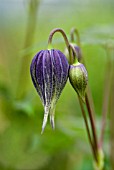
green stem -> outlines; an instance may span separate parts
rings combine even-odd
[[[77,39],[77,44],[81,49],[81,47],[80,35],[77,28],[72,28],[70,33],[71,37],[71,41],[75,42],[74,41],[74,33],[76,35]],[[88,97],[91,107],[93,115],[95,115],[94,103],[93,100],[91,90],[89,85],[88,83],[87,93]],[[83,63],[86,67],[86,65],[83,55],[82,51],[81,50]]]
[[[74,35],[76,35],[77,40],[77,44],[80,48],[81,43],[80,42],[80,36],[78,30],[79,29],[73,28],[72,28],[70,32],[71,40],[71,42],[74,42]]]
[[[53,29],[50,33],[48,40],[48,44],[49,46],[52,42],[53,35],[57,32],[60,32],[62,35],[65,41],[68,51],[69,51],[69,42],[65,33],[63,29],[59,28],[54,28],[56,29]]]
[[[26,35],[24,46],[24,49],[28,48],[33,42],[33,40],[35,32],[37,17],[37,10],[39,3],[39,1],[37,0],[30,0],[29,5],[28,21]],[[25,56],[23,56],[21,63],[20,73],[19,74],[19,79],[17,89],[17,93],[16,95],[17,99],[20,99],[24,97],[26,93],[28,85],[29,76],[29,72],[30,58],[31,55],[29,54],[25,54]]]
[[[106,50],[107,54],[107,63],[105,73],[104,89],[104,93],[102,94],[104,94],[103,98],[102,111],[102,116],[101,127],[101,131],[99,143],[99,147],[103,148],[102,147],[103,143],[104,133],[106,125],[106,121],[108,109],[109,101],[110,92],[111,76],[111,58],[109,52],[108,48],[107,50],[106,48],[107,52]]]
[[[91,126],[93,138],[93,142],[91,146],[94,148],[94,152],[96,163],[98,163],[98,143],[96,131],[95,122],[95,118],[93,117],[94,111],[93,107],[94,108],[91,92],[89,87],[88,90],[88,91],[86,95],[85,96],[87,111],[88,109],[89,118]],[[80,37],[77,29],[76,28],[72,28],[71,32],[70,36],[71,34],[71,41],[74,41],[74,33],[75,33],[77,38],[78,46],[81,46],[80,39]],[[84,58],[83,60],[83,61],[85,65]],[[83,110],[82,111],[83,113]]]
[[[87,90],[87,95],[91,108],[93,115],[94,117],[95,114],[95,110],[93,98],[92,93],[90,87],[90,85],[88,83]],[[84,58],[82,53],[83,64],[84,64],[86,68],[86,63]],[[94,118],[94,119],[95,119],[96,118]]]
[[[93,116],[92,110],[89,102],[88,96],[86,93],[85,97],[86,105],[88,112],[91,126],[93,136],[94,142],[94,146],[97,153],[98,153],[98,142],[97,137],[95,124],[95,120]]]
[[[48,43],[49,49],[52,43],[52,40],[53,36],[56,32],[60,32],[62,35],[66,44],[66,46],[68,50],[70,59],[70,62],[72,65],[74,56],[75,58],[75,62],[79,62],[78,61],[76,57],[76,52],[73,45],[69,43],[68,39],[64,31],[65,30],[63,30],[60,28],[56,28],[54,29],[50,32],[48,40]]]
[[[77,56],[76,51],[73,45],[70,43],[69,46],[70,47],[69,50],[69,55],[70,59],[68,60],[70,60],[70,64],[74,64],[78,63],[78,60],[76,56],[76,54]]]
[[[85,124],[88,137],[91,147],[95,161],[97,162],[97,155],[93,144],[90,132],[88,123],[86,115],[82,101],[78,95],[78,98],[80,105],[83,116]]]

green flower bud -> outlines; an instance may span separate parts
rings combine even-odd
[[[86,69],[83,64],[82,64],[78,62],[70,66],[69,73],[69,78],[70,82],[74,89],[82,100],[84,103],[85,101],[85,91],[87,84],[88,79],[88,75]]]

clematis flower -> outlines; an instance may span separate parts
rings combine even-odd
[[[44,117],[42,127],[42,134],[47,123],[48,115],[50,115],[50,122],[53,129],[54,129],[54,117],[55,107],[57,102],[64,87],[66,83],[68,78],[68,74],[69,66],[68,62],[65,56],[61,51],[53,49],[49,50],[42,50],[38,53],[35,56],[32,61],[30,68],[31,77],[34,85],[41,99],[42,103],[44,107]]]
[[[84,103],[85,101],[85,91],[87,84],[88,80],[88,76],[87,71],[84,65],[78,62],[72,65],[70,65],[69,72],[69,78],[70,82],[74,89],[82,100]]]

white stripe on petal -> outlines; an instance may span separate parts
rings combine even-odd
[[[43,121],[41,134],[43,134],[45,127],[46,126],[49,113],[49,107],[45,106],[44,110],[45,110],[44,114],[44,118]]]

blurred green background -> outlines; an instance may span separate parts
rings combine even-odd
[[[108,43],[114,45],[114,0],[38,0],[0,0],[0,170],[92,170],[92,161],[93,159],[86,132],[85,126],[76,94],[71,86],[68,82],[63,91],[57,104],[55,117],[56,125],[55,131],[52,131],[48,121],[44,134],[41,136],[41,129],[43,117],[43,107],[31,80],[29,70],[30,64],[33,57],[39,50],[47,48],[47,44],[48,36],[51,30],[58,27],[64,29],[68,36],[71,28],[76,27],[79,31],[81,39],[82,50],[84,56],[89,77],[89,85],[91,89],[95,107],[97,124],[97,132],[100,133],[101,117],[103,97],[104,83],[106,72],[106,67],[108,59],[106,50],[103,46]],[[110,116],[108,116],[104,143],[104,150],[106,157],[106,164],[107,170],[111,169],[110,156],[110,149],[112,145],[110,145]],[[53,42],[53,46],[64,52],[65,46],[63,39],[59,34],[55,34]]]

